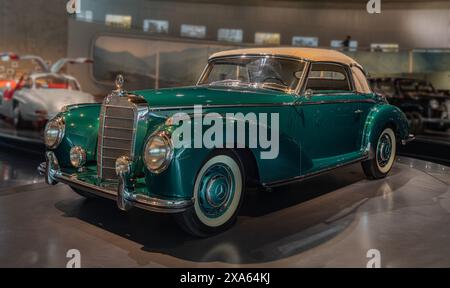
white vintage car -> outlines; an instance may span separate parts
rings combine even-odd
[[[91,94],[83,92],[79,83],[74,77],[60,73],[63,66],[69,63],[74,64],[89,63],[93,62],[87,58],[67,59],[60,59],[50,68],[39,56],[25,56],[21,57],[15,54],[9,53],[0,55],[1,60],[6,61],[32,60],[39,64],[44,72],[26,74],[19,80],[14,88],[2,90],[0,102],[0,116],[11,120],[16,128],[22,128],[31,124],[36,128],[43,128],[46,122],[58,113],[64,106],[68,105],[86,103],[95,103],[95,98]]]
[[[2,97],[0,104],[0,115],[11,120],[16,128],[22,128],[30,124],[36,127],[43,127],[45,123],[59,112],[64,106],[73,104],[86,103],[95,103],[93,95],[81,91],[80,85],[76,79],[68,75],[49,73],[36,73],[26,76],[17,85],[16,89],[4,91]]]

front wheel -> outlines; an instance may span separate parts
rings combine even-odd
[[[396,138],[395,133],[393,129],[387,126],[381,133],[378,138],[375,149],[375,154],[374,158],[366,161],[362,162],[362,167],[365,174],[369,179],[377,179],[384,178],[390,171],[394,163],[396,155]]]
[[[13,108],[13,124],[16,129],[20,129],[25,127],[25,122],[22,117],[20,108],[19,104],[15,104]]]
[[[196,177],[193,194],[194,202],[193,207],[182,213],[175,215],[175,219],[186,232],[198,237],[207,237],[221,232],[229,228],[234,223],[237,218],[238,212],[242,203],[245,189],[245,177],[242,164],[237,155],[231,151],[225,150],[219,150],[211,155],[204,163]]]

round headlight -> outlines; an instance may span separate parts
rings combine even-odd
[[[439,105],[440,106],[438,101],[435,99],[433,99],[429,101],[429,104],[431,108],[437,110],[435,109],[439,109]]]
[[[149,138],[145,146],[144,153],[144,161],[147,168],[150,172],[158,174],[164,171],[169,166],[173,156],[173,150],[172,143],[169,136],[164,132],[159,132]]]
[[[74,146],[76,147],[72,147],[70,151],[70,161],[73,167],[78,168],[82,167],[86,162],[86,153],[84,149],[79,146]]]
[[[65,123],[63,118],[61,117],[57,117],[48,121],[45,128],[44,135],[44,140],[45,144],[49,149],[53,149],[57,147],[61,142],[64,136],[65,128]]]

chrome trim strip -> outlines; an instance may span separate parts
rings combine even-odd
[[[262,107],[289,106],[293,105],[293,102],[283,102],[281,103],[266,103],[244,104],[231,104],[203,105],[203,109],[214,108],[226,108],[247,107]],[[184,106],[174,106],[150,107],[149,110],[151,112],[161,111],[172,110],[183,110],[194,109],[194,105],[188,105]]]
[[[105,125],[104,128],[111,129],[120,130],[124,130],[133,131],[136,129],[132,128],[121,127],[113,126],[109,126]],[[107,117],[106,115],[105,118]]]
[[[114,119],[124,120],[128,120],[128,121],[131,119],[124,117],[110,116],[107,115],[104,117]]]
[[[228,55],[224,56],[212,57],[208,59],[208,63],[212,62],[212,61],[221,59],[238,58],[243,58],[254,57],[252,58],[260,57],[264,57],[277,58],[296,61],[310,62],[311,60],[306,58],[296,57],[291,55],[275,54],[260,53],[258,54],[240,54]]]
[[[355,103],[370,103],[375,104],[376,102],[376,100],[372,99],[354,99],[348,100],[343,99],[339,100],[331,100],[311,101],[301,101],[295,104],[300,105],[312,105],[331,104],[336,104]],[[315,97],[317,97],[317,95],[312,96]],[[352,93],[354,92],[349,92]],[[335,95],[337,94],[332,94]]]
[[[204,105],[202,109],[215,108],[226,108],[249,107],[272,107],[285,106],[306,105],[306,104],[311,105],[326,104],[349,103],[377,103],[377,101],[373,99],[357,99],[353,100],[343,100],[321,101],[312,101],[304,102],[300,101],[294,102],[272,103],[266,103],[244,104],[220,104]],[[194,109],[194,105],[187,105],[185,106],[174,106],[150,107],[148,111],[153,112],[171,110],[185,110]],[[341,93],[344,95],[352,94],[355,92],[350,92],[348,93]],[[314,97],[321,95],[328,95],[326,94],[318,94],[313,96]]]
[[[333,170],[341,167],[353,164],[369,159],[368,155],[366,152],[365,155],[356,159],[352,160],[348,162],[338,164],[334,166],[317,171],[313,172],[287,179],[279,180],[267,183],[262,183],[263,186],[266,187],[270,188],[277,187],[297,182],[305,180],[319,175]]]
[[[116,140],[124,140],[128,141],[130,139],[118,137],[104,136],[103,138],[107,139]]]
[[[162,213],[177,213],[182,212],[190,208],[194,203],[194,199],[182,199],[178,200],[172,199],[163,199],[155,197],[151,197],[140,194],[132,194],[129,200],[133,206],[150,211]],[[75,175],[64,173],[60,171],[52,169],[50,164],[48,175],[52,179],[58,182],[63,183],[78,189],[106,198],[113,200],[117,200],[117,184],[106,187],[102,187],[81,181]],[[46,175],[47,167],[47,163],[45,161],[39,165],[38,170],[41,175]]]

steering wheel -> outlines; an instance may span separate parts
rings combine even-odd
[[[279,78],[274,76],[271,76],[266,78],[261,82],[265,83],[268,80],[275,80],[279,82],[281,84],[285,86],[288,86],[283,80]]]

